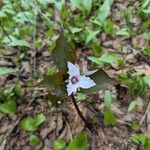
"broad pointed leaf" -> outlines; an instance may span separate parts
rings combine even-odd
[[[93,62],[95,62],[97,64],[101,65],[105,63],[106,63],[110,64],[117,61],[118,59],[117,55],[113,53],[106,53],[102,55],[103,56],[97,57],[91,56],[87,58]]]
[[[0,76],[2,75],[14,73],[18,70],[16,70],[11,68],[1,67],[0,68]]]
[[[11,113],[15,113],[16,111],[16,105],[15,101],[9,101],[7,102],[3,103],[5,104],[0,104],[0,111],[4,113],[9,113],[7,114]]]
[[[95,86],[88,89],[81,90],[82,92],[87,93],[96,92],[100,90],[104,89],[110,84],[117,82],[116,80],[110,77],[109,76],[104,70],[100,69],[94,73],[93,74],[89,76],[96,84]]]
[[[92,0],[84,0],[82,1],[83,5],[88,12],[90,12],[92,7]]]
[[[104,0],[104,2],[102,6],[101,6],[99,10],[99,14],[98,17],[102,24],[108,16],[109,15],[112,3],[112,0]]]
[[[68,45],[64,36],[62,32],[56,42],[56,46],[51,53],[52,57],[54,62],[58,68],[59,69],[66,69],[67,67],[67,63],[68,61],[74,63],[75,63],[76,57],[75,51],[68,46],[70,45]]]

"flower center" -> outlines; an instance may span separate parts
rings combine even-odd
[[[74,76],[71,78],[71,80],[72,84],[76,84],[79,80],[78,77]]]

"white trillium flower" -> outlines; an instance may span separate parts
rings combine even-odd
[[[91,79],[90,78],[83,75],[80,75],[80,73],[79,68],[72,64],[73,63],[68,62],[68,70],[69,78],[69,82],[67,86],[68,96],[77,91],[78,87],[79,88],[87,89],[96,85],[96,83]]]

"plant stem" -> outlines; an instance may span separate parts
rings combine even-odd
[[[92,124],[87,121],[81,112],[76,102],[75,98],[73,94],[71,94],[71,98],[75,108],[78,114],[82,120],[82,122],[83,120],[86,126],[89,130],[92,130],[93,126]]]

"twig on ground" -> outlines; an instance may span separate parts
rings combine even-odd
[[[82,114],[76,102],[75,98],[73,94],[71,94],[71,98],[76,110],[78,114],[82,120],[82,122],[83,120],[87,128],[91,131],[93,130],[93,125],[86,120],[85,118]]]
[[[144,121],[150,108],[150,101],[149,101],[148,105],[143,117],[142,118],[140,122],[140,124],[141,126]]]
[[[66,123],[68,130],[71,142],[73,139],[73,138],[70,126],[67,120],[66,119]]]

